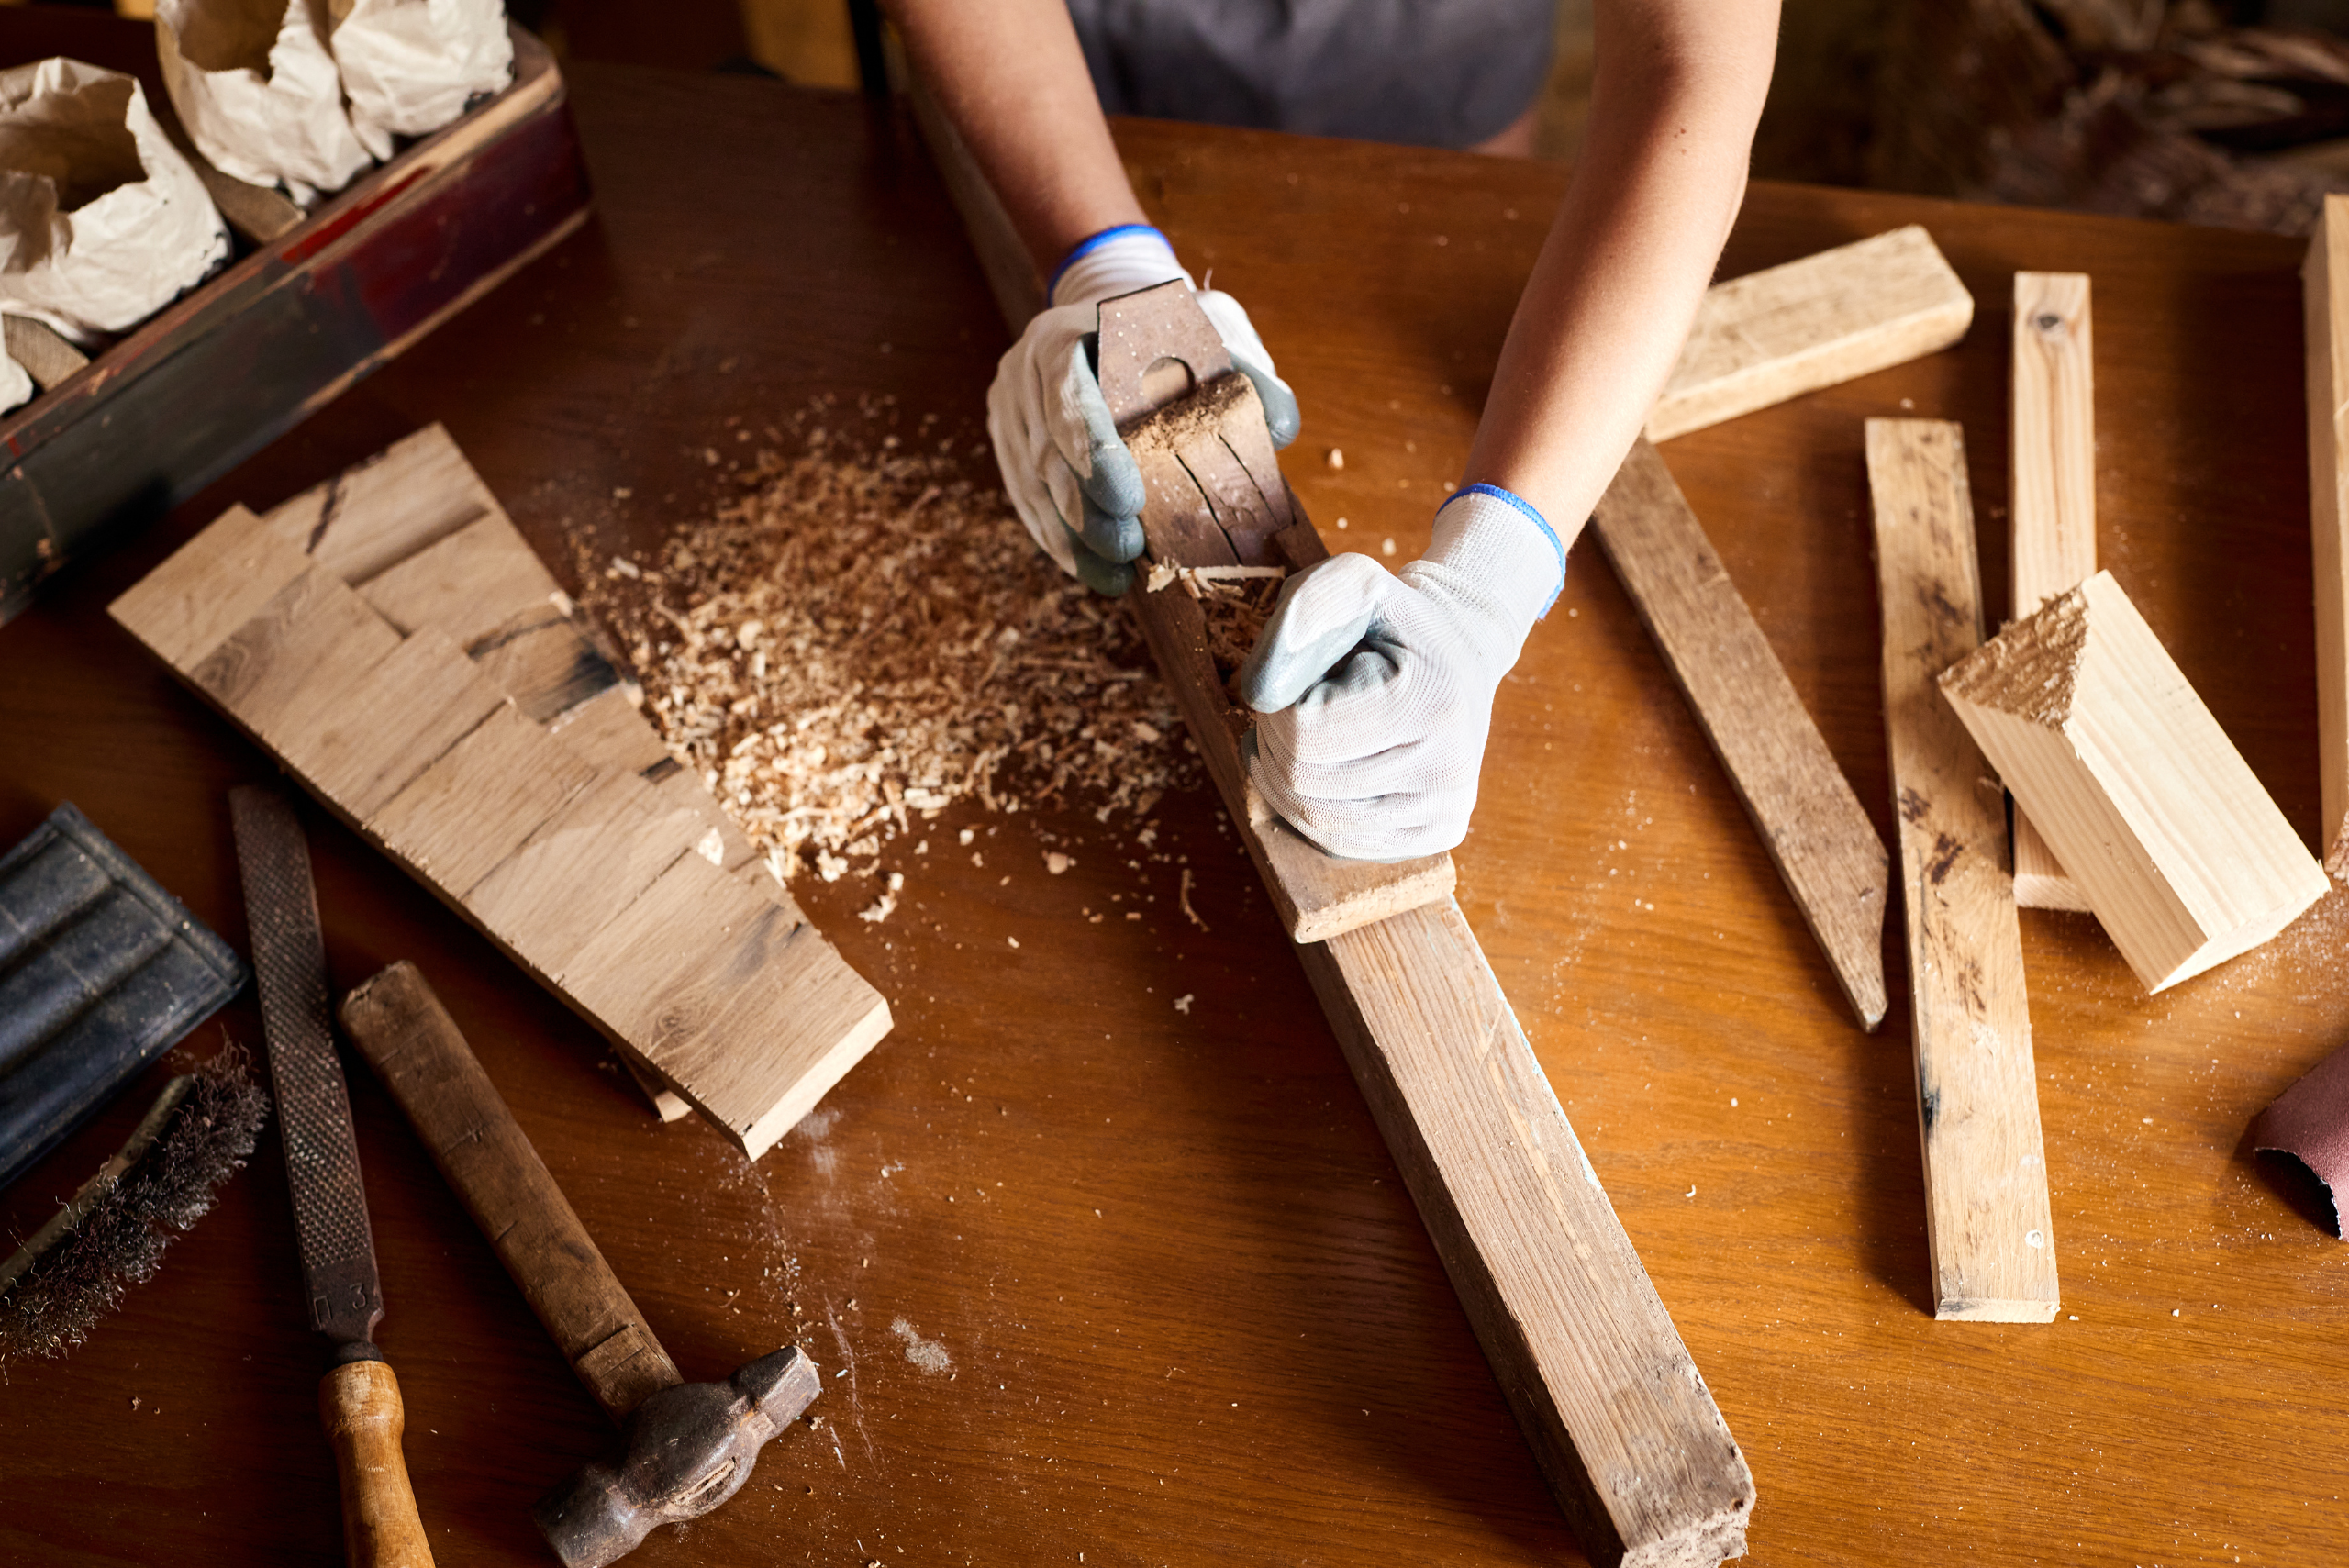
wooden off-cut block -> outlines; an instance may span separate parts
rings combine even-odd
[[[1960,427],[1941,421],[1869,419],[1865,443],[1882,604],[1885,702],[1905,911],[1928,1230],[1936,1318],[2037,1323],[2052,1319],[2060,1299],[2018,917],[2008,866],[2004,804],[1976,748],[1939,699],[1933,678],[1981,643],[1982,624],[1976,541]]]
[[[1922,227],[1912,225],[1715,285],[1704,296],[1677,364],[1649,416],[1644,434],[1657,442],[1945,348],[1964,336],[1973,317],[1974,300]]]
[[[2326,891],[2326,876],[2112,575],[2101,571],[1941,675],[1947,702],[2043,831],[2142,984],[2156,992],[2268,940]]]

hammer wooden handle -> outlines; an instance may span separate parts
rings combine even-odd
[[[328,1372],[319,1385],[320,1417],[337,1458],[342,1499],[347,1562],[351,1568],[433,1568],[433,1562],[400,1448],[405,1421],[403,1404],[392,1368],[381,1361],[360,1361],[339,1365]]]
[[[579,1377],[616,1422],[649,1396],[682,1380],[436,995],[411,963],[394,963],[346,995],[339,1012],[346,1029],[410,1119],[440,1169]]]

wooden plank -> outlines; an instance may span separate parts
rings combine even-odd
[[[662,796],[636,774],[622,773],[607,775],[573,796],[467,894],[467,912],[504,942],[529,954],[533,966],[550,973],[562,974],[581,950],[684,855],[694,854],[706,830],[700,815]],[[581,867],[596,867],[594,877],[581,877]]]
[[[2326,892],[2325,875],[2111,574],[2100,572],[2007,631],[1941,678],[1949,704],[2042,828],[2139,979],[2152,991],[2161,990],[2267,940]]]
[[[1702,1568],[1741,1552],[1755,1491],[1744,1462],[1601,1188],[1451,892],[1451,860],[1442,856],[1421,902],[1315,942],[1298,937],[1297,953],[1553,1495],[1600,1568]],[[1299,926],[1284,900],[1283,826],[1252,810],[1197,606],[1184,593],[1130,595],[1153,655],[1293,938]],[[982,257],[1008,254],[1008,223],[967,152],[933,108],[923,124]],[[1292,571],[1325,558],[1324,545],[1289,493],[1289,521],[1270,541]],[[1041,302],[1009,267],[989,267],[1008,322],[1017,332]],[[1232,450],[1266,495],[1265,460],[1242,435]]]
[[[309,569],[310,562],[296,541],[289,542],[267,520],[237,505],[109,605],[109,615],[175,670],[190,669],[260,611],[282,589]]]
[[[2018,922],[2007,863],[2004,808],[1981,756],[1936,694],[1933,679],[1980,644],[1982,629],[1977,559],[1960,427],[1941,421],[1869,419],[1865,438],[1882,604],[1886,719],[1898,831],[1935,1317],[2007,1322],[2048,1322],[2061,1303]]]
[[[398,647],[399,636],[333,576],[313,568],[283,588],[260,611],[190,668],[190,681],[273,748],[281,748],[279,737],[304,732],[340,707],[348,690]]]
[[[466,649],[526,616],[553,610],[568,602],[554,580],[501,510],[485,514],[368,577],[354,581],[362,597],[403,634],[425,624],[434,624]]]
[[[2095,446],[2091,288],[2087,274],[2017,272],[2014,281],[2009,417],[2010,593],[2013,619],[2029,615],[2048,598],[2069,590],[2096,571]],[[2023,906],[2086,912],[2089,905],[2024,812],[2018,808],[2012,819],[2016,902]]]
[[[363,824],[391,851],[461,905],[473,890],[595,779],[595,770],[511,706],[501,706],[428,767]]]
[[[1593,528],[1690,705],[1864,1029],[1875,1029],[1887,1007],[1882,955],[1888,871],[1887,850],[1657,451],[1646,439],[1637,441],[1594,512]]]
[[[1603,1564],[1709,1564],[1741,1554],[1755,1492],[1747,1464],[1640,1261],[1457,904],[1449,898],[1297,951],[1539,1466],[1592,1562]]]
[[[620,673],[563,596],[556,603],[543,603],[522,611],[467,644],[465,651],[486,678],[512,697],[526,717],[551,726],[574,708],[622,684]],[[651,735],[650,723],[631,710],[637,727]]]
[[[309,715],[304,724],[284,727],[269,742],[313,790],[332,800],[351,820],[365,824],[431,764],[507,702],[505,695],[484,680],[457,647],[435,628],[427,628],[409,637],[354,681],[339,686],[338,699]]]
[[[841,961],[821,937],[753,886],[692,853],[681,857],[574,956],[559,976],[562,988],[619,1042],[758,1158],[889,1028],[888,1005]],[[712,1050],[709,1041],[758,1039],[760,1051]]]
[[[1649,416],[1644,434],[1657,442],[1945,348],[1963,337],[1973,317],[1974,301],[1922,227],[1912,225],[1716,285],[1707,293],[1676,366]]]
[[[495,498],[442,426],[433,423],[381,452],[271,510],[268,520],[282,537],[299,544],[321,566],[356,587],[486,515],[501,512]]]
[[[2307,253],[2302,272],[2311,531],[2316,606],[2321,797],[2320,849],[2330,873],[2349,882],[2349,196],[2327,195],[2321,220]]]
[[[647,774],[666,763],[665,773],[679,769],[650,722],[646,720],[626,685],[607,690],[548,721],[549,731],[561,737],[582,756],[596,758],[601,766]]]

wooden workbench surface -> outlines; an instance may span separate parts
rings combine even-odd
[[[821,1426],[786,1433],[722,1512],[647,1543],[636,1563],[1497,1563],[1578,1562],[1298,968],[1205,787],[1163,805],[1152,851],[1083,815],[941,817],[931,839],[971,826],[986,864],[933,853],[887,925],[853,919],[870,887],[807,883],[807,909],[896,1007],[896,1031],[755,1167],[700,1123],[654,1124],[584,1027],[356,838],[308,809],[337,985],[406,956],[428,973],[686,1377],[712,1377],[796,1337],[826,1368]],[[2323,1564],[2349,1558],[2339,1458],[2349,1442],[2349,1253],[2273,1188],[2243,1148],[2250,1117],[2349,1033],[2348,900],[2331,896],[2270,947],[2149,1000],[2089,918],[2026,912],[2022,922],[2065,1307],[2045,1328],[1932,1321],[1904,974],[1890,941],[1892,1016],[1863,1035],[1606,563],[1586,544],[1498,705],[1476,828],[1458,857],[1462,901],[1649,1270],[1753,1465],[1756,1564]],[[855,102],[749,80],[580,69],[573,84],[601,215],[590,228],[151,532],[71,573],[0,637],[0,843],[70,798],[233,942],[244,940],[224,791],[272,769],[104,617],[105,603],[232,500],[271,505],[433,419],[443,419],[561,576],[577,570],[569,540],[640,549],[719,494],[723,420],[880,394],[974,439],[1002,328],[907,124]],[[1903,411],[1965,421],[1989,606],[2005,606],[2007,305],[2013,270],[2088,271],[2096,284],[2100,550],[2306,840],[2318,815],[2296,243],[2266,238],[1767,185],[1750,195],[1725,274],[1921,220],[1979,301],[1961,349],[1667,444],[1664,453],[1878,827],[1890,828],[1860,420]],[[1307,412],[1288,472],[1333,547],[1419,550],[1443,481],[1458,474],[1499,341],[1564,172],[1468,157],[1133,123],[1119,134],[1144,200],[1191,262],[1246,302]],[[47,1564],[333,1562],[340,1530],[273,1131],[220,1203],[75,1355],[12,1368],[0,1393],[0,1560]],[[544,1562],[527,1505],[608,1440],[602,1419],[365,1070],[352,1090],[417,1498],[442,1565]],[[128,1129],[137,1093],[0,1197],[0,1228],[28,1233]],[[1037,826],[1084,839],[1065,877],[1043,873]],[[1203,933],[1177,914],[1174,855],[1189,855]],[[1142,897],[1143,921],[1085,922],[1115,893]],[[259,1040],[249,999],[222,1015],[230,1034]]]

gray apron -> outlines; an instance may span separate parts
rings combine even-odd
[[[1071,15],[1105,111],[1410,144],[1463,147],[1488,139],[1511,124],[1532,104],[1551,67],[1556,0],[1070,0]]]

